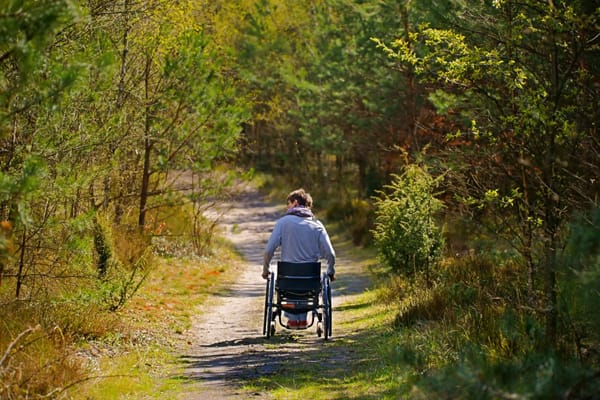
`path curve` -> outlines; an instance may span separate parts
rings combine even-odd
[[[262,252],[275,222],[285,211],[284,204],[271,204],[265,201],[256,190],[247,189],[242,197],[222,206],[220,222],[225,237],[232,242],[244,257],[245,262],[235,282],[228,291],[213,298],[197,312],[192,323],[193,344],[181,359],[185,366],[184,377],[187,387],[179,398],[189,400],[210,399],[214,400],[244,398],[272,398],[266,393],[249,393],[240,388],[246,380],[276,373],[288,362],[311,362],[307,355],[328,345],[346,333],[336,330],[337,308],[365,289],[368,283],[367,275],[355,269],[352,262],[337,252],[336,273],[338,278],[332,285],[333,321],[333,337],[328,343],[317,337],[314,326],[306,331],[289,331],[279,327],[275,336],[267,340],[262,334],[265,282],[261,277]],[[336,357],[330,362],[343,365],[353,353],[336,350]]]

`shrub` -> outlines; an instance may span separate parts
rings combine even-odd
[[[84,359],[79,356],[73,344],[74,336],[82,334],[81,329],[86,330],[85,334],[96,333],[109,328],[106,320],[102,320],[90,309],[78,304],[52,303],[42,304],[13,301],[1,304],[3,316],[9,317],[0,322],[0,399],[51,398],[64,398],[63,389],[84,379],[87,372]]]
[[[114,311],[122,307],[137,291],[143,283],[149,272],[151,263],[152,249],[150,245],[150,236],[136,228],[115,225],[102,218],[97,218],[94,231],[94,241],[97,254],[98,284],[97,292],[108,309]]]
[[[0,347],[0,399],[52,398],[57,398],[63,393],[61,388],[81,379],[81,368],[74,357],[69,354],[65,354],[65,348],[60,344],[56,344],[56,335],[46,332],[39,326],[27,328],[11,338],[11,342]]]
[[[570,340],[572,344],[565,344],[570,348],[575,349],[573,353],[583,361],[599,364],[600,360],[600,309],[597,305],[600,301],[600,209],[596,209],[585,215],[580,216],[571,226],[565,261],[563,262],[566,267],[560,275],[561,315],[568,334],[565,340]]]
[[[600,388],[600,382],[595,371],[591,371],[577,363],[567,362],[551,354],[535,353],[521,359],[511,359],[488,357],[475,346],[467,346],[462,351],[460,360],[449,364],[441,370],[426,376],[419,384],[425,399],[513,399],[518,400],[533,399],[595,399]]]
[[[392,184],[385,186],[386,191],[379,192],[379,197],[375,198],[375,226],[373,230],[374,239],[382,262],[390,267],[396,272],[411,275],[420,270],[428,271],[429,266],[441,257],[444,242],[440,229],[436,226],[435,215],[442,207],[442,203],[434,197],[434,190],[437,185],[436,180],[424,169],[416,165],[408,165],[402,175],[394,175]]]

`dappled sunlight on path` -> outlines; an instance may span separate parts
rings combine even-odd
[[[321,350],[334,345],[336,338],[342,337],[345,333],[336,331],[336,312],[341,305],[364,291],[368,278],[364,272],[353,269],[352,265],[338,254],[337,269],[338,280],[333,283],[333,336],[329,343],[317,337],[315,327],[302,331],[290,331],[278,326],[277,334],[269,339],[264,338],[262,334],[265,282],[261,277],[262,252],[275,222],[286,210],[282,204],[266,204],[256,192],[250,192],[244,197],[220,208],[220,223],[228,240],[232,242],[248,262],[241,267],[235,283],[227,290],[211,299],[198,311],[193,323],[192,329],[195,340],[180,358],[185,370],[180,377],[185,383],[186,391],[179,398],[189,399],[270,398],[266,393],[249,393],[241,388],[246,380],[271,375],[284,370],[287,363],[323,364]],[[342,351],[336,352],[336,360],[330,360],[331,367],[343,368],[351,352]]]

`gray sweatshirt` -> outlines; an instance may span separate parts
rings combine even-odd
[[[284,216],[277,221],[269,239],[264,252],[263,269],[263,273],[268,273],[270,269],[270,263],[277,248],[281,245],[281,261],[301,263],[302,262],[316,262],[324,258],[327,262],[327,274],[331,275],[335,275],[335,253],[329,237],[324,225],[313,216],[309,209],[301,207],[300,212],[291,210]]]

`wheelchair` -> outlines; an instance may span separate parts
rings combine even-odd
[[[307,325],[293,329],[308,329],[316,323],[316,332],[319,338],[323,336],[325,340],[331,337],[332,329],[331,282],[326,272],[321,275],[321,266],[320,262],[292,263],[279,261],[277,265],[277,275],[272,271],[267,280],[265,298],[263,333],[268,339],[275,334],[277,324],[287,329],[292,329],[282,319],[283,312],[294,315],[307,313]]]

